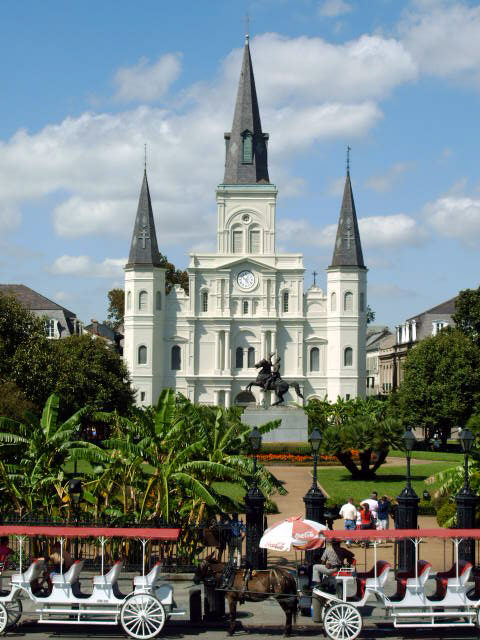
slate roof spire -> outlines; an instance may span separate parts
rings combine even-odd
[[[232,128],[231,133],[225,133],[226,149],[224,184],[246,184],[269,183],[267,156],[267,147],[268,135],[262,132],[260,116],[249,44],[248,34],[246,37]]]
[[[350,148],[348,148],[347,155],[347,171],[343,197],[331,267],[353,266],[365,269],[355,206],[350,178],[349,155]]]
[[[163,266],[160,253],[158,249],[153,212],[147,177],[147,173],[145,168],[135,222],[127,267],[138,266]]]

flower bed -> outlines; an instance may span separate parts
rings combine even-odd
[[[311,455],[306,455],[287,453],[269,453],[263,454],[259,453],[257,457],[258,462],[265,464],[287,464],[311,466],[313,462]],[[318,457],[318,466],[340,465],[340,463],[336,456],[320,455]],[[358,450],[352,450],[352,456],[354,460],[358,460]],[[251,453],[250,455],[251,459],[253,456]]]

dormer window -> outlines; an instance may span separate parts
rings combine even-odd
[[[253,160],[253,138],[251,132],[245,131],[243,134],[243,157],[242,162],[245,164],[252,164]]]

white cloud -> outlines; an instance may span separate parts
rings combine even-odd
[[[413,8],[407,12],[399,25],[399,31],[403,44],[412,55],[423,72],[437,76],[452,76],[456,74],[463,74],[465,79],[476,84],[479,80],[480,52],[480,6],[470,6],[465,2],[455,2],[442,0],[415,2]]]
[[[352,11],[352,6],[343,0],[324,0],[320,5],[318,9],[319,16],[333,18],[338,16],[343,15]]]
[[[114,77],[114,83],[116,87],[115,99],[119,101],[139,101],[150,102],[163,98],[172,84],[178,77],[181,71],[180,54],[169,53],[162,56],[154,63],[150,64],[148,58],[142,58],[135,66],[119,68]]]
[[[334,196],[342,196],[344,191],[345,185],[345,176],[331,180],[328,186],[328,194]]]
[[[427,204],[424,209],[424,214],[427,221],[437,232],[446,237],[455,238],[467,245],[473,247],[478,247],[480,244],[480,199],[462,196],[447,195]]]
[[[123,268],[127,262],[126,258],[115,259],[111,258],[105,258],[101,263],[96,263],[88,256],[75,256],[63,255],[55,260],[50,270],[53,274],[83,277],[104,278],[112,278],[117,277],[123,272]]]
[[[366,182],[366,186],[378,192],[382,193],[391,191],[395,185],[405,172],[411,169],[413,165],[406,163],[397,163],[391,167],[384,173],[371,176]]]
[[[0,204],[0,228],[3,234],[16,228],[20,225],[21,219],[21,213],[17,207],[4,204]]]

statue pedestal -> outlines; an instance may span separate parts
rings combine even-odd
[[[260,426],[268,422],[275,420],[281,420],[280,426],[276,429],[262,436],[262,442],[308,442],[308,419],[303,410],[296,407],[282,406],[265,408],[259,407],[247,407],[244,411],[241,418],[242,422],[251,426]]]

